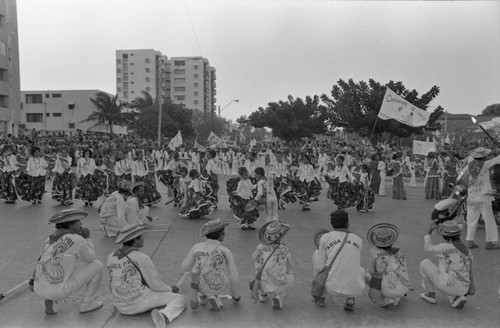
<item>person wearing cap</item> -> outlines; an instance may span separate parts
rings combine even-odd
[[[466,296],[473,293],[474,286],[472,276],[472,270],[473,258],[470,252],[460,239],[461,228],[455,221],[445,221],[439,226],[432,222],[427,233],[424,237],[424,249],[429,252],[438,257],[439,261],[438,267],[428,259],[423,260],[420,264],[420,270],[422,277],[422,283],[425,293],[420,295],[422,299],[431,304],[436,304],[437,302],[435,293],[436,289],[446,295],[452,307],[458,309],[462,309],[466,302]],[[432,244],[432,232],[437,229],[438,235],[439,233],[446,242],[435,245]]]
[[[143,234],[149,231],[148,225],[132,224],[124,227],[119,231],[114,240],[114,244],[122,244],[122,248],[108,255],[106,267],[108,273],[110,290],[116,307],[120,313],[127,315],[134,315],[152,310],[151,315],[156,327],[164,327],[178,317],[186,308],[186,297],[178,293],[179,289],[176,285],[169,286],[163,282],[151,258],[139,250],[144,244]],[[161,310],[155,309],[164,306]]]
[[[103,234],[107,237],[114,237],[127,223],[125,214],[126,208],[126,201],[130,194],[132,184],[127,180],[120,180],[118,183],[118,190],[109,195],[100,207],[99,212],[101,219]]]
[[[344,311],[353,311],[355,304],[355,298],[363,293],[365,286],[365,271],[361,264],[362,239],[348,230],[349,226],[349,217],[346,211],[340,209],[330,213],[330,222],[334,230],[321,236],[319,240],[318,250],[314,253],[313,266],[316,275],[325,265],[329,265],[334,256],[339,252],[329,272],[326,284],[326,292],[335,297],[341,297],[345,298],[344,307]],[[325,307],[325,297],[315,299],[316,306]],[[342,248],[344,238],[346,241]]]
[[[291,286],[294,281],[292,270],[292,263],[291,252],[287,245],[281,243],[281,242],[290,229],[289,225],[281,221],[271,221],[262,226],[259,232],[259,238],[261,242],[257,247],[252,256],[256,273],[261,271],[261,279],[258,287],[259,293],[259,301],[263,303],[267,302],[269,294],[273,295],[272,304],[274,309],[282,309],[283,305],[283,297],[285,293]]]
[[[37,262],[33,279],[30,283],[34,292],[39,296],[45,299],[45,313],[50,314],[55,314],[54,301],[60,301],[68,298],[73,294],[82,290],[85,290],[83,301],[79,309],[81,313],[92,311],[102,307],[103,303],[98,297],[98,292],[101,284],[103,264],[96,259],[94,248],[88,229],[82,227],[81,220],[87,217],[88,213],[74,209],[68,209],[60,212],[49,219],[49,223],[55,224],[56,231],[46,240],[43,246],[41,255]]]
[[[229,290],[234,301],[237,302],[240,300],[239,286],[239,274],[231,251],[221,244],[225,236],[225,229],[230,223],[221,219],[213,219],[201,225],[198,232],[200,237],[206,237],[207,241],[195,244],[188,253],[182,264],[183,271],[190,271],[193,277],[199,277],[197,281],[192,281],[190,285],[197,285],[198,287],[194,292],[191,301],[191,308],[196,309],[201,305],[209,304],[209,309],[213,311],[218,311],[223,307],[219,297],[220,294]]]
[[[399,249],[392,246],[397,240],[399,233],[399,229],[394,225],[387,223],[380,223],[370,228],[367,234],[367,240],[375,247],[371,249],[367,277],[370,287],[369,296],[371,300],[382,307],[386,307],[390,305],[398,305],[402,297],[406,295],[410,288],[411,284],[407,268],[406,259]]]
[[[460,181],[463,181],[468,187],[467,210],[466,218],[467,224],[466,246],[470,248],[477,248],[478,246],[474,241],[479,219],[481,215],[485,223],[486,239],[485,249],[496,250],[500,249],[498,242],[498,234],[497,225],[492,208],[492,197],[490,196],[493,191],[490,178],[490,169],[495,165],[500,164],[500,155],[490,160],[487,159],[491,153],[491,149],[480,147],[473,150],[470,154],[471,161],[466,166]]]
[[[89,149],[85,149],[83,152],[83,156],[78,159],[76,171],[76,175],[78,180],[75,192],[75,199],[80,199],[84,202],[85,206],[92,205],[92,203],[98,199],[99,195],[97,186],[95,182],[94,176],[94,172],[96,168],[95,160],[92,157],[92,151]]]

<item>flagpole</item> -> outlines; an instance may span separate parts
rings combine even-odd
[[[378,122],[379,116],[377,115],[376,119],[371,132],[369,141],[371,142],[377,122]]]

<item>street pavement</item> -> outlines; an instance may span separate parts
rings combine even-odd
[[[224,179],[220,179],[219,207],[209,218],[222,218],[231,222],[224,243],[233,253],[240,275],[240,288],[242,299],[238,304],[224,298],[221,312],[211,312],[203,307],[195,311],[188,309],[169,326],[176,327],[494,327],[500,327],[500,301],[497,294],[500,271],[500,251],[484,250],[485,229],[478,229],[476,240],[481,247],[473,251],[475,262],[474,270],[477,294],[468,298],[468,302],[462,310],[453,309],[442,294],[437,293],[438,305],[430,305],[418,297],[422,292],[419,264],[425,257],[438,262],[423,251],[423,237],[430,223],[430,214],[436,201],[424,200],[422,180],[417,188],[407,189],[408,201],[394,200],[389,197],[377,197],[374,210],[368,213],[359,213],[349,208],[351,231],[363,238],[362,265],[367,267],[370,246],[366,240],[366,233],[372,225],[382,222],[394,223],[401,229],[397,244],[406,256],[411,280],[414,288],[398,307],[382,309],[367,298],[367,291],[357,299],[354,313],[343,311],[342,300],[329,297],[325,308],[318,308],[313,304],[310,294],[310,285],[313,278],[312,255],[315,248],[312,239],[314,232],[321,228],[330,228],[329,215],[336,208],[323,191],[318,203],[314,203],[310,212],[301,212],[299,203],[279,212],[280,218],[292,226],[284,241],[291,249],[294,262],[293,272],[296,279],[294,286],[284,297],[284,309],[273,310],[271,304],[252,303],[248,283],[254,275],[251,255],[258,243],[258,231],[242,231],[236,223],[229,208]],[[42,206],[20,201],[14,205],[0,203],[0,292],[4,292],[21,282],[30,278],[43,242],[55,227],[47,224],[48,218],[64,208],[50,198],[50,193],[45,193]],[[102,309],[85,314],[78,313],[80,296],[57,303],[58,315],[45,315],[43,301],[24,287],[0,301],[0,327],[155,327],[149,313],[132,316],[121,315],[114,309],[108,289],[108,282],[105,273],[100,294],[106,302]],[[182,276],[181,263],[192,245],[203,240],[196,234],[204,219],[185,219],[178,216],[178,210],[171,205],[151,207],[150,214],[161,218],[156,224],[168,227],[168,231],[147,233],[144,250],[151,256],[164,281],[174,285]],[[97,210],[102,198],[92,207],[84,208],[82,202],[76,201],[73,207],[87,209],[90,216],[82,223],[90,229],[98,259],[105,263],[107,255],[117,249],[112,240],[103,237]],[[180,292],[189,296],[189,278],[180,286]],[[433,236],[434,243],[441,242],[440,236]],[[162,204],[168,199],[165,192]],[[45,188],[50,191],[50,181]],[[391,195],[390,185],[387,194]]]

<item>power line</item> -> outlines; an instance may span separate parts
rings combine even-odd
[[[195,38],[200,55],[203,56],[200,45],[196,31],[194,27],[194,26],[190,12],[189,6],[188,5],[187,0],[184,0],[186,8],[190,22]]]

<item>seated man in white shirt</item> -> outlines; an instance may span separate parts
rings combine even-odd
[[[156,327],[164,327],[178,317],[186,309],[186,297],[177,293],[179,289],[175,285],[169,286],[162,281],[158,272],[150,257],[138,249],[144,246],[143,234],[149,230],[147,225],[128,225],[119,232],[114,240],[115,244],[122,244],[122,248],[112,253],[108,257],[106,267],[110,281],[110,289],[114,299],[114,304],[120,313],[127,315],[132,315],[146,312],[152,310],[151,315]],[[165,306],[161,311],[155,308]]]
[[[125,216],[126,204],[126,199],[130,196],[131,184],[128,180],[122,180],[118,181],[118,190],[114,192],[104,201],[99,210],[99,213],[101,217],[102,229],[106,237],[112,237],[116,236],[117,232],[127,224],[127,221]]]

